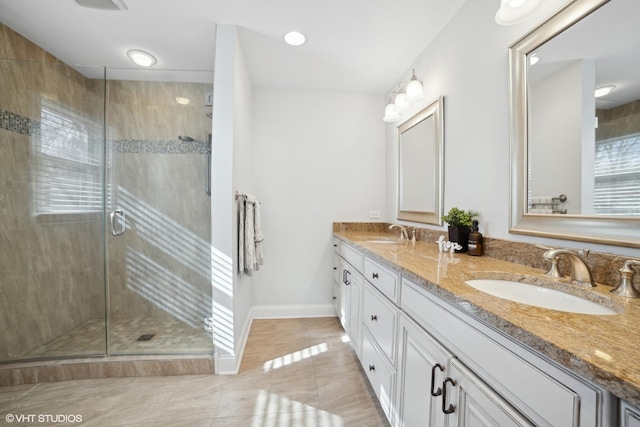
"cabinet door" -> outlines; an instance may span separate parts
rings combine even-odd
[[[400,338],[398,359],[397,400],[396,407],[398,416],[397,427],[411,427],[444,426],[445,416],[441,409],[442,393],[442,383],[447,375],[448,363],[452,355],[415,323],[405,315],[400,316]]]
[[[349,288],[349,331],[348,331],[353,347],[359,357],[360,354],[361,332],[362,323],[361,320],[361,307],[363,283],[363,279],[360,273],[355,272],[351,277]]]
[[[340,277],[341,281],[340,286],[340,296],[339,315],[342,326],[347,333],[357,354],[360,354],[361,321],[360,314],[361,299],[363,279],[361,274],[355,270],[352,266],[343,260],[340,260]]]
[[[497,427],[534,426],[506,401],[496,393],[472,372],[456,359],[450,359],[449,370],[450,377],[446,378],[442,385],[443,391],[443,412],[448,412],[446,426],[451,427]]]
[[[640,427],[640,409],[633,407],[627,403],[621,400],[620,405],[620,427]]]
[[[338,315],[345,332],[349,333],[349,311],[350,307],[349,302],[349,286],[351,273],[350,273],[348,264],[342,260],[340,260],[339,291],[340,289],[339,298],[339,311]]]

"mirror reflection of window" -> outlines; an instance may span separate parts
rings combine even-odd
[[[77,112],[66,106],[43,98],[41,105],[40,124],[40,133],[33,136],[37,162],[34,179],[34,203],[35,215],[102,212],[102,173],[100,160],[102,153],[102,125],[94,120]]]

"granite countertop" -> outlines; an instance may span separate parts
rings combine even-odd
[[[425,287],[484,322],[541,353],[561,365],[608,390],[636,407],[640,407],[640,300],[619,297],[610,293],[611,287],[596,283],[596,287],[588,290],[569,284],[558,285],[544,276],[544,271],[530,267],[484,256],[476,257],[463,253],[459,254],[439,253],[437,243],[421,241],[401,244],[377,243],[368,240],[396,238],[398,233],[390,234],[367,231],[335,231],[334,235],[338,238],[354,244],[371,257],[400,272],[409,279]],[[592,315],[568,313],[526,305],[495,297],[477,290],[463,282],[472,278],[504,278],[533,281],[548,287],[559,287],[566,291],[605,304],[619,313],[614,315]]]

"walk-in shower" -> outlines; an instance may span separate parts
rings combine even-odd
[[[212,141],[212,134],[208,134],[205,142],[194,139],[188,136],[182,135],[178,137],[181,141],[189,143],[196,143],[202,146],[206,151],[207,160],[206,161],[206,171],[205,175],[206,179],[205,184],[205,193],[209,196],[211,196],[211,159],[212,149],[211,145]],[[209,115],[206,116],[209,117]]]
[[[190,147],[174,136],[184,131],[196,136],[211,133],[211,107],[192,102],[188,107],[175,102],[178,96],[199,100],[212,91],[211,74],[189,72],[155,75],[149,70],[102,70],[100,80],[59,62],[38,62],[45,54],[41,50],[31,60],[0,59],[0,320],[0,363],[110,355],[213,355],[212,338],[206,328],[212,313],[211,288],[211,226],[210,199],[200,190],[206,159],[201,155],[210,151],[210,137]],[[0,44],[24,45],[25,40],[0,25]]]

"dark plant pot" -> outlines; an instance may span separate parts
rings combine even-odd
[[[463,248],[459,250],[454,251],[459,253],[468,251],[468,241],[471,228],[462,226],[448,226],[448,237],[450,242],[457,242]]]

